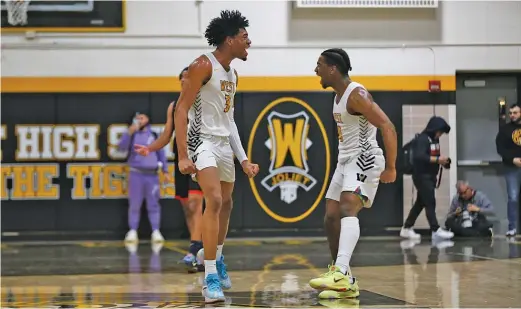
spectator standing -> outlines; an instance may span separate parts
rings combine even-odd
[[[141,207],[144,199],[145,200],[149,219],[152,229],[151,241],[156,242],[163,242],[164,238],[160,232],[160,221],[161,211],[159,202],[160,196],[160,184],[158,170],[161,169],[164,175],[166,181],[171,182],[172,178],[168,173],[168,168],[165,153],[163,149],[143,157],[134,151],[134,144],[145,145],[149,145],[158,137],[151,129],[149,122],[149,118],[146,114],[138,113],[134,118],[127,132],[124,133],[118,146],[120,151],[128,151],[129,155],[127,160],[130,170],[128,184],[129,198],[128,224],[130,229],[126,235],[125,242],[138,242],[138,236],[137,231],[140,220]]]
[[[504,170],[504,176],[506,181],[508,201],[507,206],[508,230],[506,234],[507,237],[514,237],[517,233],[518,210],[519,204],[519,193],[521,185],[521,107],[517,104],[512,104],[509,111],[510,122],[501,127],[496,137],[496,146],[497,152],[502,158]]]

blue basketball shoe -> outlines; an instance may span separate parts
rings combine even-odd
[[[227,290],[231,288],[232,286],[231,280],[227,272],[227,267],[225,263],[224,262],[224,255],[222,255],[220,259],[216,261],[217,272],[218,272],[220,282],[222,289]]]
[[[202,294],[205,299],[205,303],[212,303],[224,301],[226,300],[220,284],[219,276],[216,274],[208,274],[203,283]]]

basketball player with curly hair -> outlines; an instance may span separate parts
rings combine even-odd
[[[249,161],[244,151],[234,119],[234,98],[238,83],[238,72],[230,66],[231,62],[236,59],[246,61],[251,42],[246,29],[250,22],[238,11],[221,11],[220,16],[212,19],[205,32],[205,36],[210,46],[217,47],[214,51],[202,55],[193,61],[189,66],[176,107],[174,119],[179,158],[179,169],[181,173],[194,175],[202,190],[207,205],[203,215],[202,234],[204,251],[205,277],[202,292],[206,303],[211,303],[225,300],[223,289],[231,289],[231,284],[222,255],[223,244],[227,234],[230,215],[232,208],[232,195],[235,179],[234,153],[241,164],[243,170],[248,177],[254,177],[258,172],[259,166]],[[188,120],[191,126],[188,130]]]

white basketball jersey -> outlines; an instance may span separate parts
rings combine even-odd
[[[351,82],[337,104],[337,95],[333,101],[333,116],[337,124],[337,131],[339,142],[339,155],[338,159],[339,163],[344,163],[362,154],[380,155],[384,153],[376,141],[377,128],[370,123],[363,115],[353,115],[347,112],[348,99],[354,89],[359,87],[365,89],[363,85],[355,82]]]
[[[196,99],[189,112],[190,130],[188,131],[189,143],[201,134],[228,137],[231,131],[231,121],[233,118],[233,107],[237,81],[237,77],[234,68],[230,68],[227,72],[211,52],[204,55],[212,62],[212,74],[210,79],[201,88],[197,95]]]

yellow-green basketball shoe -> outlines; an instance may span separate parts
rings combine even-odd
[[[357,278],[353,278],[354,283],[351,284],[350,288],[346,291],[341,291],[325,290],[321,292],[318,296],[320,299],[343,299],[356,298],[360,295],[358,283],[356,279]]]
[[[329,271],[321,275],[320,277],[310,280],[309,285],[313,288],[317,290],[329,290],[343,292],[350,290],[352,285],[351,285],[349,276],[342,273],[339,268],[333,265],[328,265]]]

